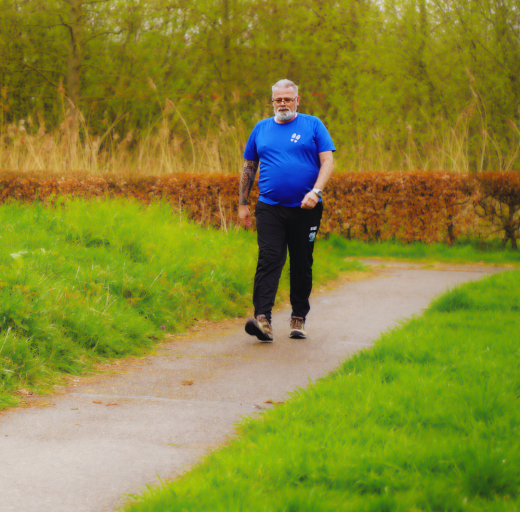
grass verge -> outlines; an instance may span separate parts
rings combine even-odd
[[[338,371],[293,394],[290,400],[255,419],[244,419],[239,428],[240,436],[227,446],[212,453],[192,470],[176,480],[148,490],[137,502],[128,505],[127,512],[163,511],[349,511],[517,511],[520,486],[520,351],[519,347],[520,271],[510,271],[457,287],[435,299],[424,314],[382,334],[373,348],[361,351],[344,362]]]
[[[78,200],[61,204],[55,208],[10,204],[0,206],[0,222],[2,228],[0,251],[0,408],[16,404],[17,399],[11,394],[20,388],[37,389],[54,382],[63,374],[84,372],[102,359],[138,355],[164,336],[165,332],[178,333],[200,320],[214,320],[245,315],[249,309],[257,251],[254,234],[242,230],[225,232],[199,227],[181,218],[165,203],[145,207],[134,202]],[[361,269],[359,264],[345,260],[341,250],[321,240],[316,247],[315,276],[322,282],[336,278],[341,271]],[[288,273],[285,269],[280,288],[280,301],[288,294]]]
[[[354,240],[349,240],[333,235],[329,239],[330,243],[337,249],[353,257],[363,257],[367,258],[374,257],[389,259],[411,260],[418,261],[432,261],[458,263],[486,263],[502,265],[507,264],[520,265],[520,252],[514,251],[509,248],[501,249],[500,240],[482,240],[476,239],[462,240],[451,246],[442,243],[426,244],[419,242],[404,244],[397,242],[365,242]]]

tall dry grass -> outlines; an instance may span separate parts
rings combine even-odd
[[[135,140],[132,130],[121,138],[114,127],[110,127],[103,135],[92,135],[73,110],[69,108],[63,121],[57,130],[47,133],[43,122],[36,123],[30,118],[0,127],[0,169],[24,171],[50,170],[54,172],[85,171],[90,173],[135,172],[157,175],[177,172],[214,173],[238,172],[241,167],[241,156],[247,137],[241,125],[233,127],[220,120],[216,131],[198,139],[189,133],[173,133],[171,127],[172,123],[165,112],[157,127],[153,127],[144,135]]]
[[[101,135],[94,135],[80,112],[62,95],[63,121],[57,129],[48,134],[42,115],[35,121],[29,117],[10,124],[0,123],[0,169],[24,171],[50,170],[54,172],[85,171],[91,173],[118,173],[137,172],[150,175],[159,175],[180,172],[207,173],[239,173],[242,165],[242,155],[248,135],[242,120],[237,116],[233,127],[216,116],[216,102],[210,112],[207,133],[203,135],[192,133],[184,117],[172,100],[157,97],[162,113],[159,119],[137,138],[131,130],[121,138],[118,132],[118,124],[124,116],[116,120]],[[337,169],[347,171],[433,170],[460,173],[487,170],[510,170],[518,166],[520,143],[520,131],[512,121],[507,120],[512,133],[509,148],[504,150],[488,131],[486,109],[475,87],[473,101],[459,116],[454,124],[440,120],[426,121],[427,129],[421,133],[414,133],[413,127],[407,124],[405,141],[396,133],[375,129],[352,143],[340,143],[336,155]],[[257,113],[258,120],[271,114],[267,108],[263,113]],[[155,84],[150,80],[150,86],[156,91]]]
[[[510,119],[505,120],[512,131],[508,147],[501,145],[489,131],[484,107],[476,99],[457,118],[453,124],[440,119],[435,121],[426,120],[426,133],[415,134],[411,125],[406,124],[407,137],[404,143],[397,135],[380,129],[373,130],[362,140],[353,145],[341,149],[336,157],[340,168],[349,172],[364,171],[431,170],[459,173],[478,172],[486,170],[501,170],[508,171],[520,168],[519,162],[520,140],[520,130]]]
[[[24,171],[40,171],[50,170],[54,172],[85,171],[91,173],[129,172],[157,175],[179,172],[210,173],[225,173],[240,172],[242,160],[241,156],[248,136],[239,118],[233,127],[215,116],[216,102],[211,110],[206,134],[197,136],[193,134],[181,113],[173,101],[167,98],[163,101],[157,96],[162,113],[159,119],[137,138],[132,130],[121,137],[118,132],[118,125],[125,116],[118,117],[102,134],[94,135],[83,115],[66,97],[62,88],[60,88],[63,121],[56,130],[47,133],[44,118],[40,115],[36,121],[30,117],[7,125],[0,118],[0,169]],[[150,86],[157,92],[155,84],[149,79]],[[178,129],[180,119],[182,130]]]

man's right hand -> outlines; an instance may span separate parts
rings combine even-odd
[[[246,205],[239,205],[238,216],[239,214],[239,219],[242,224],[245,228],[250,228],[252,224],[251,214],[248,206]]]

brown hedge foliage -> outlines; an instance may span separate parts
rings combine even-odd
[[[411,172],[379,173],[354,173],[337,175],[327,189],[327,199],[325,206],[324,230],[363,240],[374,240],[399,239],[405,242],[414,241],[432,242],[445,240],[452,243],[457,235],[457,229],[468,224],[467,216],[462,215],[463,205],[467,202],[470,191],[465,177],[442,173]]]
[[[478,216],[487,220],[492,227],[494,232],[503,233],[502,242],[503,248],[510,239],[513,248],[517,251],[517,238],[520,227],[520,172],[482,172],[473,177],[476,184],[474,197],[475,211]]]
[[[321,232],[342,234],[347,237],[368,240],[400,239],[404,242],[421,241],[428,243],[439,241],[453,243],[458,236],[465,235],[486,236],[498,230],[505,234],[506,240],[516,241],[516,233],[520,227],[518,212],[520,208],[520,174],[515,172],[503,173],[482,173],[476,177],[430,172],[405,172],[375,173],[336,173],[327,188],[324,200],[325,208]],[[0,175],[0,203],[12,199],[31,202],[37,199],[53,204],[58,197],[119,197],[132,198],[146,203],[158,199],[166,199],[198,222],[226,229],[237,224],[237,202],[239,177],[235,175],[195,174],[178,174],[154,177],[134,175],[124,176],[96,176],[79,173],[63,176],[47,173],[28,173],[4,172]],[[258,198],[258,187],[254,187],[250,202],[253,207]],[[506,206],[508,215],[506,221],[504,215]]]

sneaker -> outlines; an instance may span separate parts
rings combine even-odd
[[[290,338],[305,339],[307,336],[306,332],[304,329],[305,322],[303,318],[299,317],[292,316],[290,322],[290,326],[291,330],[290,334]]]
[[[256,318],[248,320],[245,327],[245,331],[249,334],[257,337],[260,341],[265,342],[273,342],[273,331],[270,323],[264,315],[258,315]]]

